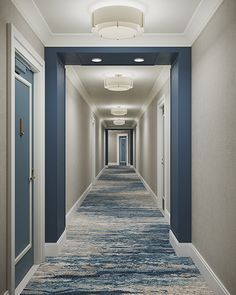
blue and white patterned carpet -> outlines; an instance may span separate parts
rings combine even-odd
[[[108,167],[101,176],[99,180],[75,214],[67,230],[67,241],[63,248],[61,255],[57,257],[48,257],[35,274],[25,289],[22,294],[182,294],[214,294],[208,288],[206,283],[193,263],[189,258],[177,257],[169,242],[169,228],[157,206],[155,201],[147,191],[135,173],[133,169],[124,167]]]

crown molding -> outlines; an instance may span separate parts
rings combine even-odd
[[[11,0],[26,21],[45,46],[49,47],[58,46],[68,46],[66,47],[79,46],[81,47],[86,46],[94,47],[92,46],[135,46],[133,47],[142,46],[146,47],[155,46],[160,47],[169,46],[171,47],[175,46],[179,47],[192,46],[194,42],[200,34],[224,0],[202,0],[196,10],[183,33],[177,34],[149,34],[145,33],[140,37],[130,40],[116,41],[118,40],[104,40],[95,36],[91,33],[87,34],[59,34],[53,33],[33,0]]]
[[[161,89],[163,87],[170,77],[170,66],[164,66],[161,71],[161,72],[156,81],[154,84],[153,88],[152,88],[146,101],[143,105],[137,119],[139,121],[144,113],[146,112],[149,106],[156,97],[159,92]]]
[[[225,0],[201,0],[201,1],[198,6],[188,24],[184,32],[186,39],[188,39],[190,44],[193,45],[193,44],[197,39],[217,10],[223,2]]]

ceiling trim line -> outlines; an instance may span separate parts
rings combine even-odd
[[[12,2],[35,33],[44,45],[49,47],[58,46],[65,46],[69,47],[76,46],[92,46],[90,47],[99,46],[146,46],[144,47],[157,46],[161,47],[168,46],[172,47],[174,46],[179,47],[192,46],[195,41],[206,26],[224,0],[201,0],[201,1],[190,20],[183,33],[168,33],[166,34],[144,33],[143,37],[138,38],[117,43],[116,41],[112,42],[103,40],[93,37],[91,33],[83,34],[67,34],[53,33],[50,28],[47,22],[41,13],[39,9],[33,0],[11,0]]]
[[[87,104],[90,108],[93,114],[94,113],[97,117],[97,118],[102,120],[102,119],[95,104],[90,100],[92,100],[86,89],[83,84],[78,75],[74,69],[73,66],[66,66],[66,76],[77,90],[83,99]]]
[[[148,99],[147,97],[146,103],[144,103],[138,116],[137,121],[138,122],[139,122],[143,115],[147,110],[150,105],[156,97],[157,95],[168,80],[170,77],[170,66],[164,66],[162,70],[155,83],[149,94]]]

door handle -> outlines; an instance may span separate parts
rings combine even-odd
[[[22,118],[20,118],[19,127],[20,131],[19,129],[20,133],[19,131],[20,134],[20,136],[21,138],[24,134],[24,123]]]
[[[31,177],[29,179],[30,182],[35,180],[36,178],[35,174],[34,173],[34,169],[32,169]]]

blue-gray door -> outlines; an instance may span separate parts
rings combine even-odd
[[[32,110],[33,96],[32,98],[33,88],[33,73],[25,63],[20,58],[16,58],[15,71],[15,282],[17,286],[33,265],[34,260],[33,243],[33,180],[32,176],[33,170],[33,155]]]
[[[119,139],[119,164],[122,165],[127,165],[127,159],[125,158],[127,158],[126,154],[127,156],[127,137],[125,136],[120,136]]]

